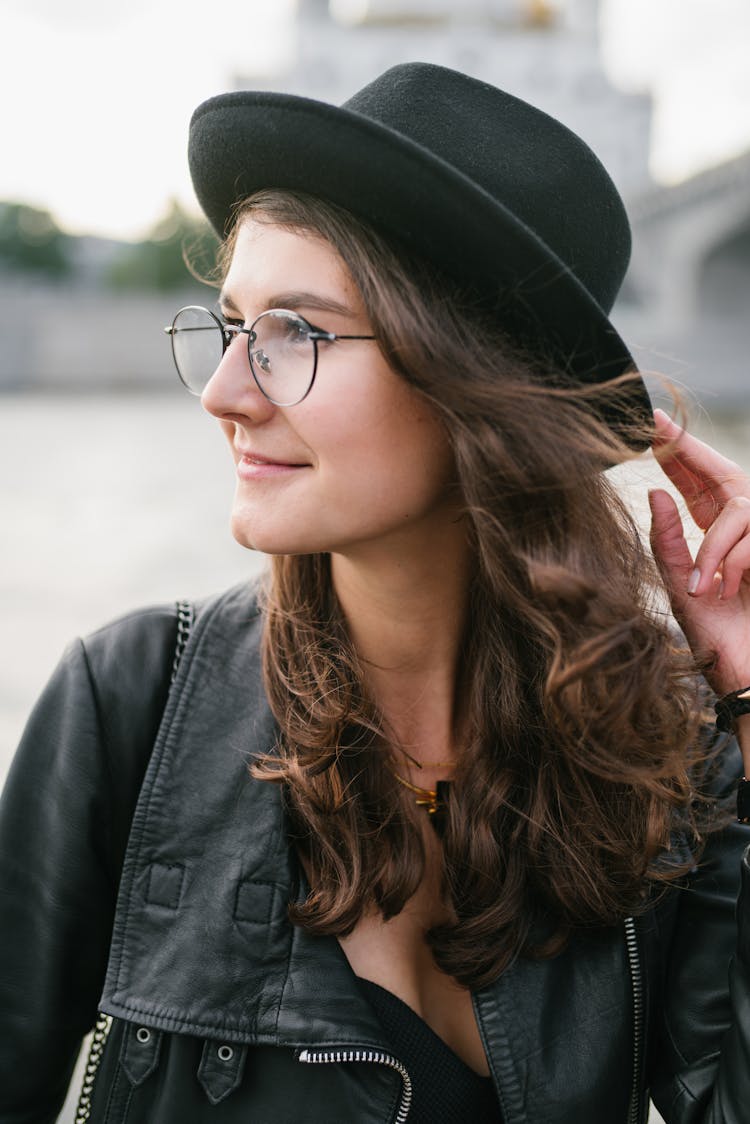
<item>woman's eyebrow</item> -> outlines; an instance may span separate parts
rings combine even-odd
[[[268,299],[265,308],[284,308],[294,311],[300,308],[305,308],[334,313],[351,318],[354,314],[352,309],[333,298],[307,291],[294,290],[275,294]],[[238,304],[228,292],[222,290],[219,296],[219,304],[224,308],[240,311]]]

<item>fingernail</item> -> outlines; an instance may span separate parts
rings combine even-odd
[[[721,580],[718,590],[718,598],[723,599],[724,592],[725,586],[724,580]]]
[[[688,594],[695,594],[701,578],[700,568],[695,568],[692,572],[689,579],[687,588]]]

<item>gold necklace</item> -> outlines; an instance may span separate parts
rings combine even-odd
[[[455,762],[441,762],[443,761],[423,763],[414,757],[400,745],[397,745],[396,748],[413,766],[421,770],[425,768],[447,768],[451,769],[455,768]]]
[[[435,790],[415,785],[393,770],[389,770],[397,781],[406,788],[417,795],[416,806],[425,808],[429,816],[434,816],[445,809],[448,781],[438,781]]]

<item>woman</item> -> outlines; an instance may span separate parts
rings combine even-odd
[[[628,261],[628,225],[614,187],[587,147],[555,121],[500,91],[442,68],[413,64],[387,72],[340,109],[281,95],[229,94],[200,106],[191,123],[191,166],[200,203],[225,240],[219,310],[181,309],[169,331],[180,378],[225,430],[238,475],[231,525],[239,542],[273,556],[261,599],[243,587],[191,609],[135,613],[70,649],[31,720],[8,785],[2,819],[3,968],[2,1121],[54,1119],[78,1043],[99,1009],[114,1017],[83,1118],[105,1121],[545,1121],[643,1121],[649,1090],[667,1122],[740,1121],[750,1100],[750,899],[740,896],[738,938],[734,913],[749,831],[717,810],[740,774],[736,743],[706,735],[704,680],[721,700],[717,714],[749,758],[750,483],[732,464],[651,408],[629,353],[606,317]],[[686,646],[656,599],[660,581],[603,469],[649,444],[706,534],[693,561],[674,500],[661,489],[651,493],[654,553]]]

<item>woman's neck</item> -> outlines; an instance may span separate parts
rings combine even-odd
[[[418,760],[426,763],[441,761],[453,753],[460,717],[456,691],[467,616],[472,562],[464,537],[457,535],[441,542],[439,551],[420,551],[407,558],[387,553],[376,559],[334,554],[331,559],[332,581],[365,676],[367,688],[399,744]]]

